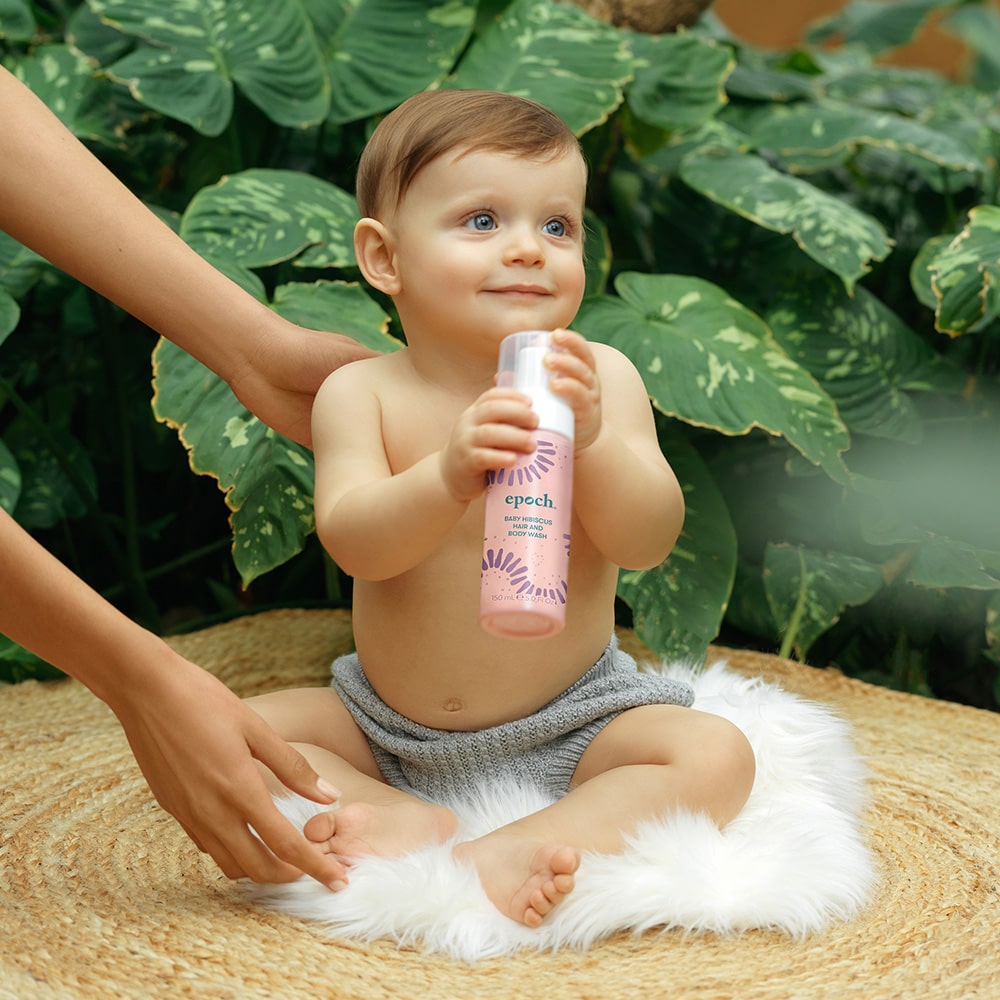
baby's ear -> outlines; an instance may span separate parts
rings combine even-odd
[[[358,222],[354,231],[354,246],[356,259],[360,269],[367,282],[377,289],[390,296],[397,294],[400,289],[400,282],[395,260],[395,254],[391,235],[388,229],[380,222],[374,219],[365,217]]]

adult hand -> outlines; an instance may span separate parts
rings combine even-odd
[[[311,447],[311,414],[315,392],[330,372],[345,364],[378,354],[344,335],[307,329],[286,322],[272,313],[273,318],[268,329],[256,339],[253,351],[241,369],[227,375],[232,389],[242,404],[270,427],[301,444]]]
[[[175,818],[198,847],[209,854],[228,878],[248,877],[259,882],[287,882],[306,873],[334,890],[347,879],[343,864],[307,840],[276,808],[253,758],[267,766],[287,788],[319,803],[333,804],[337,793],[319,779],[312,767],[255,713],[217,679],[164,646],[173,662],[161,664],[161,669],[150,671],[141,691],[122,691],[120,696],[105,698],[121,723],[140,768],[160,805]]]

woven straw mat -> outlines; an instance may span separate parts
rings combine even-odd
[[[255,907],[188,841],[176,823],[155,804],[111,712],[76,682],[30,683],[0,689],[0,998],[206,998],[452,1000],[683,998],[752,1000],[1000,998],[1000,802],[995,771],[1000,748],[1000,715],[892,692],[765,654],[715,649],[735,668],[831,706],[853,722],[859,750],[870,766],[872,802],[865,819],[881,877],[871,904],[860,916],[800,942],[766,930],[731,938],[673,933],[620,934],[586,952],[523,953],[468,965],[392,944],[333,941],[303,921]],[[350,644],[350,618],[337,611],[279,611],[244,619],[171,641],[243,696],[285,686],[326,683],[328,663]]]

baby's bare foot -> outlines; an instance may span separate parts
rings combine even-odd
[[[457,824],[455,817],[449,810],[416,800],[394,802],[390,804],[354,802],[333,811],[319,813],[308,820],[303,829],[306,838],[347,862],[365,855],[392,858],[432,843],[441,843],[453,835]]]
[[[546,915],[574,889],[575,875],[580,863],[580,852],[574,847],[538,843],[511,835],[495,833],[482,838],[455,846],[454,855],[458,861],[473,863],[487,896],[503,914],[530,927],[538,927]]]

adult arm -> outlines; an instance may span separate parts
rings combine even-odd
[[[0,66],[0,165],[0,228],[192,354],[229,383],[239,400],[263,421],[293,439],[310,445],[310,412],[315,391],[330,372],[344,363],[375,354],[346,336],[302,328],[283,319],[207,263],[163,223],[85,148],[36,95]]]
[[[122,615],[26,534],[7,514],[0,510],[0,573],[4,595],[0,605],[0,631],[82,682],[116,713],[143,773],[159,801],[181,824],[187,833],[232,879],[246,875],[258,881],[288,881],[305,872],[327,885],[345,879],[343,866],[306,839],[277,811],[252,758],[262,761],[289,788],[315,801],[330,803],[335,799],[306,761],[217,679],[176,653],[167,643]],[[259,833],[260,841],[251,834],[247,824]]]
[[[342,878],[343,869],[291,827],[273,805],[252,758],[262,761],[291,789],[323,804],[333,801],[308,764],[223,685],[117,611],[72,574],[0,510],[0,631],[85,684],[114,710],[156,797],[231,878],[246,875],[261,881],[286,880],[304,871],[327,884]],[[341,363],[372,354],[346,337],[306,330],[286,322],[207,264],[113,177],[30,91],[0,67],[0,227],[192,353],[229,382],[243,403],[271,426],[307,444],[311,439],[309,418],[314,392],[327,374]]]

